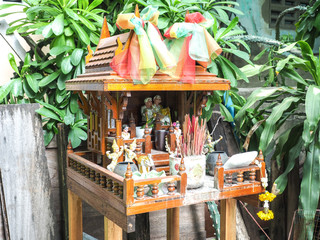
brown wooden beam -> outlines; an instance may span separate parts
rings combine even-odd
[[[221,200],[220,205],[221,203],[221,226],[221,240],[236,240],[236,200],[234,199],[224,199],[226,200]]]

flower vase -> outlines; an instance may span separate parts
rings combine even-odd
[[[193,155],[195,156],[190,156],[184,157],[184,162],[187,175],[187,189],[192,189],[202,187],[204,184],[205,173],[206,167],[206,156],[204,155]],[[181,158],[175,157],[170,156],[169,162],[170,170],[170,174],[173,175],[177,175],[179,171],[180,161],[181,163]]]

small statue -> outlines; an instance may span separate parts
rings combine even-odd
[[[155,95],[157,96],[154,96],[153,100],[154,104],[152,106],[153,112],[156,113],[160,113],[162,108],[163,108],[162,105],[159,104],[162,102],[161,97],[160,95]]]
[[[162,100],[160,95],[156,95],[153,99],[154,103],[152,106],[152,107],[154,114],[155,117],[159,117],[160,121],[164,124],[162,125],[170,125],[171,122],[170,109],[169,107],[165,108],[163,108],[160,104]]]
[[[130,139],[130,136],[129,129],[128,125],[124,124],[122,127],[122,134],[121,135],[124,140],[126,140]]]
[[[174,133],[176,137],[176,146],[180,146],[181,142],[182,132],[180,128],[180,124],[179,121],[175,121],[177,122],[173,123],[174,131]]]
[[[138,158],[137,163],[138,161],[139,170],[141,174],[145,173],[146,175],[149,171],[150,173],[150,168],[153,168],[154,166],[154,164],[151,154],[148,154],[148,156],[142,155]]]
[[[154,116],[152,115],[154,114],[152,106],[152,99],[153,98],[149,97],[144,100],[145,105],[141,107],[141,111],[142,119],[143,122],[148,122],[148,121],[153,119]]]
[[[113,172],[119,158],[122,155],[123,151],[123,146],[120,147],[120,151],[119,148],[119,147],[114,139],[112,147],[113,151],[113,153],[110,153],[110,151],[106,151],[106,154],[108,158],[112,160],[110,164],[107,167],[108,170]]]
[[[136,148],[136,139],[134,139],[134,140],[130,145],[129,150],[126,144],[124,149],[125,153],[125,161],[128,162],[133,162],[133,159],[137,160],[137,156],[135,152],[134,152]]]
[[[212,142],[212,138],[210,134],[209,133],[208,131],[207,136],[207,144],[204,145],[204,152],[205,154],[214,152],[215,150],[214,148],[216,144],[220,142],[223,138],[220,134],[220,136],[218,140]]]

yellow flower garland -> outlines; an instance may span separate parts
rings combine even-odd
[[[268,212],[266,213],[263,211],[259,211],[257,214],[259,218],[265,221],[266,221],[270,220],[274,218],[274,214],[273,214],[272,210],[268,210]]]
[[[259,200],[264,202],[265,201],[269,201],[269,202],[273,201],[276,196],[275,194],[271,193],[270,194],[267,190],[264,194],[260,194],[259,196]]]
[[[276,196],[276,195],[267,191],[263,194],[260,194],[259,196],[259,200],[263,202],[264,202],[264,210],[257,213],[258,217],[263,220],[266,221],[270,220],[274,218],[274,215],[272,211],[270,210],[269,209],[269,202],[273,201]]]

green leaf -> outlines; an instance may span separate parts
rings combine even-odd
[[[268,48],[266,48],[262,50],[259,54],[255,56],[253,60],[256,61],[257,61],[263,56],[266,51],[268,51]]]
[[[9,82],[0,87],[0,102],[2,102],[5,97],[10,93],[14,83],[14,81],[9,81]]]
[[[14,71],[20,76],[21,76],[16,63],[14,56],[12,53],[9,53],[8,55],[8,59],[11,66]]]
[[[295,70],[286,68],[284,69],[280,72],[281,76],[282,74],[283,76],[296,81],[299,83],[304,84],[302,85],[308,86],[308,84]]]
[[[88,6],[87,10],[90,11],[100,5],[103,1],[104,0],[95,0]]]
[[[48,66],[53,63],[55,63],[56,60],[54,59],[50,59],[52,60],[48,60],[44,62],[40,65],[40,70],[42,70],[46,68]]]
[[[36,110],[37,113],[45,117],[46,117],[56,120],[60,122],[62,122],[58,115],[56,113],[51,110],[44,107],[41,108]]]
[[[292,103],[296,103],[301,99],[298,97],[291,97],[293,96],[285,98],[280,104],[273,108],[272,112],[266,121],[264,129],[261,136],[259,148],[261,150],[264,152],[267,148],[271,141],[274,136],[276,129],[276,125],[279,120],[283,115],[284,112],[290,107]]]
[[[77,113],[75,112],[79,111],[78,99],[78,95],[76,94],[72,94],[71,96],[70,103],[69,108],[70,106],[70,111],[73,113]]]
[[[39,89],[38,81],[31,75],[27,74],[25,76],[28,83],[28,84],[32,90],[33,92],[37,93]]]
[[[276,68],[276,72],[280,72],[286,65],[291,59],[295,58],[295,56],[293,55],[289,55],[287,58],[279,60],[277,63]]]
[[[60,72],[61,71],[56,71],[42,79],[39,83],[39,87],[43,87],[46,86],[56,79],[59,76]]]
[[[296,163],[296,159],[298,158],[302,148],[303,144],[303,142],[301,138],[299,138],[299,140],[297,144],[292,148],[290,150],[288,154],[286,154],[287,159],[288,157],[287,162],[288,162],[285,170],[275,181],[276,187],[277,185],[277,190],[279,190],[279,194],[283,193],[287,185],[288,179],[287,175],[289,174],[294,167]]]
[[[49,38],[53,33],[52,28],[52,23],[48,24],[44,29],[43,27],[42,34],[45,38]]]
[[[283,89],[281,88],[267,88],[269,89],[264,88],[260,88],[256,90],[255,90],[248,98],[246,103],[240,111],[236,114],[235,119],[236,121],[240,122],[244,119],[244,115],[245,115],[247,110],[254,104],[259,101],[269,97],[275,93],[275,92],[280,91]]]
[[[55,56],[56,56],[63,53],[67,52],[72,49],[70,46],[57,46],[50,49],[50,55]]]
[[[67,113],[65,117],[64,118],[64,122],[66,125],[70,125],[74,124],[75,117],[68,109],[67,107]]]
[[[83,49],[77,48],[75,49],[74,49],[71,55],[71,63],[75,66],[77,66],[80,62],[82,58],[84,51]]]
[[[233,87],[237,86],[237,82],[235,77],[235,73],[233,71],[224,61],[223,57],[221,56],[220,55],[217,59],[220,64],[221,69],[223,74],[223,77],[230,80],[231,84],[232,88]]]
[[[24,81],[23,84],[23,88],[24,92],[27,96],[27,97],[32,99],[33,98],[36,96],[36,92],[35,94],[32,89],[30,87],[27,81]]]
[[[96,28],[93,23],[92,23],[84,17],[80,15],[78,15],[79,19],[82,23],[83,24],[92,31],[95,31],[96,29]]]
[[[306,160],[305,160],[303,168],[303,177],[301,183],[299,201],[299,208],[305,210],[305,213],[310,213],[305,215],[306,221],[305,225],[307,229],[307,233],[308,239],[313,239],[313,231],[314,226],[313,222],[315,213],[318,205],[320,192],[319,183],[320,185],[320,178],[319,174],[320,170],[320,145],[318,137],[310,146],[307,152]]]
[[[240,68],[241,73],[242,72],[248,77],[256,76],[256,75],[260,74],[265,71],[270,69],[274,67],[273,66],[257,65],[251,66],[253,65],[248,64],[248,65],[243,66],[245,67]]]
[[[14,81],[13,86],[11,91],[12,93],[15,97],[22,96],[23,96],[23,90],[21,78],[17,78],[13,80],[13,83]],[[1,97],[0,99],[1,101]]]
[[[237,66],[227,59],[228,58],[221,57],[228,66],[235,72],[237,76],[237,80],[238,80],[242,79],[248,83],[249,81],[247,77]]]
[[[87,133],[83,130],[80,128],[74,127],[73,129],[72,127],[68,135],[68,139],[71,140],[71,143],[74,148],[77,147],[81,144],[81,140],[86,140],[87,138]]]
[[[233,118],[231,114],[227,108],[221,103],[219,103],[221,115],[225,117],[225,121],[232,122],[233,122]]]
[[[73,69],[73,67],[71,63],[71,56],[69,56],[65,57],[62,61],[61,66],[62,73],[67,74]]]
[[[70,73],[66,75],[62,73],[61,73],[57,81],[57,85],[59,90],[64,90],[65,88],[65,81],[71,79],[71,73]]]
[[[160,29],[164,29],[168,26],[169,22],[167,18],[165,17],[159,17],[158,20],[158,28]]]
[[[275,51],[279,54],[282,54],[283,53],[291,50],[297,43],[298,42],[295,42],[289,45],[284,48],[277,51]]]
[[[227,34],[229,32],[237,25],[238,21],[238,17],[235,17],[230,23],[228,27],[218,36],[216,36],[217,39],[221,38]]]
[[[64,29],[64,16],[65,15],[61,14],[57,16],[52,23],[52,26],[51,26],[53,33],[57,36],[61,35],[63,33]]]
[[[59,121],[65,117],[65,115],[64,111],[60,110],[54,106],[48,103],[44,102],[40,100],[36,100],[36,102],[43,106],[45,107],[43,108],[49,109],[55,113],[55,114],[59,114],[57,116],[59,115],[60,119],[59,117]]]
[[[0,10],[6,9],[12,7],[17,6],[22,7],[26,7],[24,5],[20,4],[1,4],[0,6]]]
[[[310,127],[310,130],[313,131],[318,127],[320,119],[320,109],[319,105],[320,101],[320,87],[312,85],[312,86],[309,87],[306,94],[305,107],[306,116]]]
[[[75,13],[72,9],[66,8],[65,9],[65,10],[68,16],[77,21],[78,20],[79,20],[78,14]],[[69,27],[68,27],[69,29],[71,28]]]
[[[76,22],[71,19],[69,20],[71,21],[73,25],[72,25],[76,31],[77,34],[83,42],[87,45],[91,44],[90,43],[90,40],[87,33],[82,29],[83,28],[79,26]]]
[[[69,27],[68,27],[64,29],[64,34],[67,36],[65,37],[69,37],[73,35],[74,31]]]
[[[252,65],[255,65],[251,62],[249,54],[245,52],[240,50],[232,49],[223,48],[224,53],[225,52],[229,52],[244,60],[248,63]]]
[[[54,136],[54,132],[53,131],[45,130],[44,131],[44,143],[46,147],[52,140]]]

